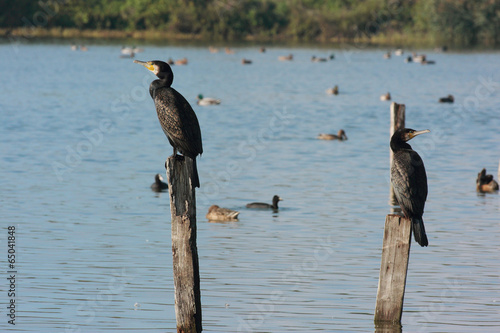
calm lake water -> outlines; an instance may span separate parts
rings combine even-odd
[[[144,46],[145,52],[136,55],[141,60],[189,58],[188,66],[174,66],[174,87],[192,103],[202,128],[204,155],[197,160],[202,188],[197,191],[198,247],[200,261],[204,332],[372,332],[385,216],[389,213],[389,102],[379,101],[379,96],[389,91],[396,102],[406,104],[406,126],[432,131],[410,142],[424,159],[430,188],[424,218],[430,247],[412,246],[402,322],[404,332],[498,332],[500,328],[500,195],[475,193],[475,176],[484,167],[497,178],[500,149],[500,52],[437,53],[421,49],[435,65],[406,64],[403,57],[382,58],[386,50],[369,50],[347,45],[341,49],[272,47],[260,54],[257,47],[234,47],[236,54],[208,53],[208,46]],[[174,332],[175,322],[168,193],[155,194],[149,188],[156,173],[164,173],[164,160],[173,152],[158,123],[148,87],[154,76],[130,59],[119,59],[121,45],[89,45],[89,52],[73,52],[66,43],[15,45],[1,44],[0,148],[2,283],[0,328],[20,332]],[[7,324],[7,226],[16,227],[16,326]],[[210,224],[204,216],[212,203],[241,211],[239,222]],[[270,202],[275,193],[283,197],[279,212],[247,210],[244,204],[254,201]],[[343,127],[349,139],[344,142],[315,140],[318,133],[335,133]],[[222,99],[220,106],[198,107],[195,102],[198,94]],[[335,60],[324,63],[311,63],[311,55],[326,57],[334,52]],[[455,97],[455,104],[438,104],[437,99],[452,93]],[[293,62],[278,62],[278,55],[294,54]],[[339,85],[339,96],[327,95],[324,90]],[[242,66],[241,58],[253,59],[253,64]]]

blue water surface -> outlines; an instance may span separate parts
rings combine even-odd
[[[201,125],[204,153],[198,160],[201,187],[197,192],[198,243],[204,332],[373,332],[373,320],[385,217],[389,212],[389,105],[378,98],[389,91],[394,101],[406,105],[406,126],[418,129],[432,130],[410,142],[424,160],[430,185],[424,218],[430,245],[425,249],[413,244],[409,266],[402,323],[405,332],[497,332],[500,328],[500,199],[498,194],[478,195],[475,190],[476,174],[484,167],[497,178],[500,149],[500,52],[424,52],[436,65],[403,62],[404,57],[383,58],[384,50],[355,47],[328,48],[271,46],[262,54],[256,46],[234,46],[235,54],[209,53],[207,46],[146,46],[136,57],[141,60],[189,58],[188,66],[174,66],[174,87],[191,102]],[[175,332],[175,321],[168,193],[156,194],[149,189],[156,173],[164,173],[164,160],[173,152],[160,127],[148,87],[154,76],[130,59],[119,59],[120,45],[90,44],[87,52],[71,51],[68,44],[31,42],[26,44],[0,43],[1,96],[0,101],[0,172],[2,220],[0,230],[2,285],[0,327],[21,332]],[[16,326],[7,324],[7,226],[16,227]],[[242,211],[238,222],[209,224],[204,215],[212,204]],[[244,204],[255,201],[270,202],[275,193],[283,198],[279,212],[247,210]],[[318,133],[334,133],[343,128],[349,139],[344,142],[316,140]],[[201,107],[195,104],[199,93],[223,100],[219,106]],[[333,52],[336,59],[322,64],[309,61],[312,55],[326,57]],[[455,104],[437,104],[438,97],[454,94]],[[278,55],[294,54],[292,62],[278,62]],[[340,95],[327,95],[324,90],[339,85]],[[252,65],[241,65],[241,58],[253,59]]]

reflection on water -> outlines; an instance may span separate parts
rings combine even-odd
[[[375,333],[401,333],[402,331],[402,327],[400,324],[394,323],[376,323],[375,326]]]
[[[432,53],[436,66],[409,65],[397,56],[386,61],[379,50],[335,50],[335,61],[311,63],[310,56],[332,53],[328,49],[268,47],[264,54],[255,47],[234,48],[236,54],[210,53],[206,47],[145,47],[140,59],[190,59],[187,66],[174,66],[174,87],[191,102],[199,119],[203,135],[204,153],[198,162],[201,186],[197,192],[198,236],[204,327],[207,332],[249,332],[372,331],[385,215],[394,210],[387,203],[389,184],[389,106],[378,97],[389,91],[395,102],[406,104],[406,124],[414,128],[429,128],[432,132],[411,145],[424,159],[430,188],[424,218],[430,244],[428,248],[412,248],[402,322],[404,331],[446,332],[497,331],[500,327],[498,298],[500,270],[498,250],[500,200],[498,194],[476,195],[475,180],[479,169],[497,170],[500,119],[497,115],[499,95],[500,59],[497,53]],[[164,162],[172,151],[159,125],[147,88],[153,77],[119,55],[120,46],[89,45],[89,52],[71,52],[68,45],[0,45],[3,97],[0,101],[1,167],[3,230],[9,225],[17,225],[19,307],[16,330],[30,332],[127,330],[141,332],[173,331],[175,327],[168,193],[152,193],[150,186],[155,173],[164,174]],[[236,223],[208,223],[204,217],[212,203],[241,212]],[[245,209],[246,202],[269,200],[276,192],[284,199],[278,212]],[[350,139],[344,142],[316,140],[317,133],[335,133],[342,127]],[[213,108],[196,107],[197,94],[221,98],[221,104]],[[455,104],[439,105],[437,97],[454,94]],[[324,89],[339,84],[339,95],[326,95]],[[293,53],[293,62],[278,62],[278,55]],[[252,66],[241,66],[241,58],[252,59]]]

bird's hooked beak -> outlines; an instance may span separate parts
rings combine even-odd
[[[140,64],[142,65],[152,72],[155,72],[155,66],[150,62],[149,61],[147,62],[136,60],[134,60],[134,63]]]
[[[423,134],[430,132],[430,130],[426,129],[427,130],[415,131],[411,133],[409,133],[409,139],[411,139],[418,135]]]

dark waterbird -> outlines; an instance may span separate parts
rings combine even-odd
[[[476,188],[477,192],[479,192],[483,193],[488,192],[492,193],[498,191],[499,189],[499,184],[493,179],[493,175],[489,174],[486,174],[486,170],[484,167],[478,174],[478,176],[476,182]]]
[[[396,198],[406,218],[411,220],[415,240],[422,246],[428,246],[428,242],[422,218],[428,191],[426,173],[424,165],[422,160],[418,153],[414,151],[407,141],[418,135],[430,132],[429,130],[416,131],[408,128],[396,130],[390,141],[390,146],[393,152],[393,163],[391,167],[391,180]]]
[[[193,187],[200,187],[196,161],[196,156],[203,154],[201,132],[197,117],[189,103],[181,94],[171,87],[173,80],[173,73],[170,66],[166,63],[162,61],[147,61],[147,62],[135,60],[134,62],[142,65],[155,74],[159,78],[152,82],[149,88],[150,94],[154,101],[159,121],[164,132],[173,148],[173,156],[177,156],[177,151],[193,160],[193,168],[192,183]]]
[[[454,99],[453,95],[449,95],[446,97],[439,98],[439,103],[454,103]]]
[[[156,192],[160,192],[164,191],[168,189],[168,183],[167,185],[164,181],[163,183],[163,178],[160,174],[156,174],[155,177],[155,182],[151,185],[151,189]]]
[[[246,206],[247,208],[266,209],[270,209],[277,210],[278,208],[278,202],[283,200],[278,195],[274,195],[273,199],[272,200],[272,205],[267,203],[256,202],[247,204]]]

